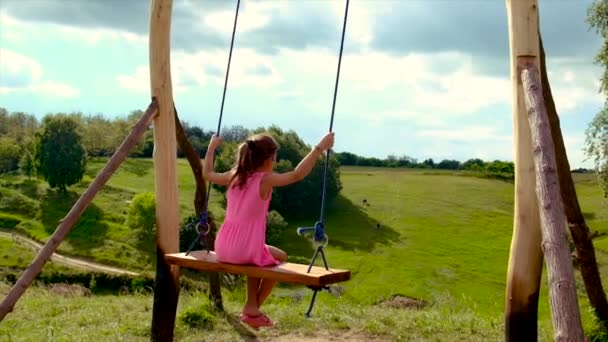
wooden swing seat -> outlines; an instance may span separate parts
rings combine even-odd
[[[291,263],[285,262],[273,267],[260,267],[253,265],[242,265],[222,263],[218,261],[214,252],[200,251],[193,251],[188,255],[181,253],[166,254],[165,257],[168,263],[182,267],[211,272],[222,272],[275,280],[279,282],[293,283],[311,286],[323,286],[349,280],[351,276],[351,272],[347,270],[335,269],[331,269],[327,270],[323,267],[313,266],[309,274],[307,272],[309,265]]]

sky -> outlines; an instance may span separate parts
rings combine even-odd
[[[351,152],[368,157],[409,156],[421,161],[427,158],[466,160],[470,158],[513,160],[513,121],[506,8],[504,0],[351,0],[333,127],[336,134],[335,150]],[[131,111],[148,107],[150,96],[148,42],[150,4],[144,0],[0,0],[0,105],[11,112],[22,111],[41,117],[48,113],[67,112],[102,114],[109,118],[126,116]],[[308,144],[315,144],[329,128],[345,4],[345,0],[242,0],[223,116],[223,126],[241,125],[250,128],[274,125],[297,132]],[[583,154],[585,129],[604,103],[599,91],[600,68],[593,60],[603,41],[584,20],[591,0],[539,0],[541,32],[545,46],[550,83],[557,106],[571,168],[594,166]],[[183,121],[215,131],[219,115],[236,0],[174,0],[171,31],[171,72],[175,104]]]

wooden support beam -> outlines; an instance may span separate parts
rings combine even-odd
[[[514,127],[514,151],[515,173],[514,224],[507,278],[505,317],[505,333],[506,341],[537,340],[537,320],[538,300],[542,268],[541,233],[537,199],[534,189],[536,185],[531,134],[521,85],[520,72],[522,63],[531,61],[534,65],[539,66],[538,0],[506,0],[509,34]]]
[[[92,201],[98,192],[126,158],[129,152],[137,143],[148,127],[153,117],[157,114],[158,110],[157,102],[153,99],[145,113],[139,120],[111,158],[67,214],[60,222],[54,233],[39,252],[37,256],[24,272],[0,305],[0,321],[12,310],[15,304],[29,286],[34,279],[40,272],[42,268],[77,222],[84,211]]]
[[[172,95],[170,56],[170,40],[172,5],[172,0],[151,0],[149,40],[149,57],[151,89],[152,96],[158,99],[159,107],[159,113],[154,122],[154,157],[156,204],[156,229],[157,265],[151,331],[151,341],[173,341],[173,336],[179,289],[179,267],[170,265],[164,258],[165,254],[179,252],[179,224],[178,195],[176,165],[176,146],[174,112],[174,105]]]
[[[536,179],[536,192],[541,207],[540,216],[542,225],[542,249],[546,257],[549,286],[549,292],[555,341],[567,341],[580,342],[584,340],[571,258],[568,246],[566,227],[566,219],[560,190],[560,186],[555,157],[555,148],[552,138],[550,126],[544,103],[538,69],[532,62],[524,66],[521,75],[532,138],[535,163]]]

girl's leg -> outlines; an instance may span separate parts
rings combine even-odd
[[[258,294],[260,287],[261,279],[257,278],[247,277],[247,300],[245,305],[242,311],[242,313],[247,315],[254,316],[260,315],[261,313],[259,309],[258,298]]]
[[[273,288],[276,284],[277,282],[272,280],[266,279],[262,279],[259,291],[257,295],[257,297],[258,309],[263,304],[270,294]]]
[[[262,279],[257,296],[257,300],[258,308],[263,304],[270,294],[273,288],[277,282],[272,280],[266,279]],[[281,262],[287,261],[287,254],[280,249],[273,246],[267,245],[268,248],[273,257]]]

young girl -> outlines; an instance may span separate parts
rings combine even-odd
[[[275,266],[287,260],[287,254],[278,248],[265,244],[266,222],[273,187],[286,186],[304,179],[311,171],[316,161],[324,151],[333,147],[334,141],[334,133],[329,132],[320,141],[297,166],[294,170],[284,173],[272,172],[279,146],[271,136],[263,134],[254,135],[239,146],[235,166],[232,170],[222,173],[216,173],[213,169],[214,150],[221,144],[221,137],[214,135],[211,139],[205,156],[203,173],[208,182],[228,186],[226,216],[224,222],[217,235],[214,248],[218,261],[226,263],[241,264],[251,264],[259,266]],[[272,321],[259,309],[269,295],[276,282],[268,279],[248,277],[247,284],[247,299],[240,316],[242,321],[256,329],[262,326],[272,326]]]

